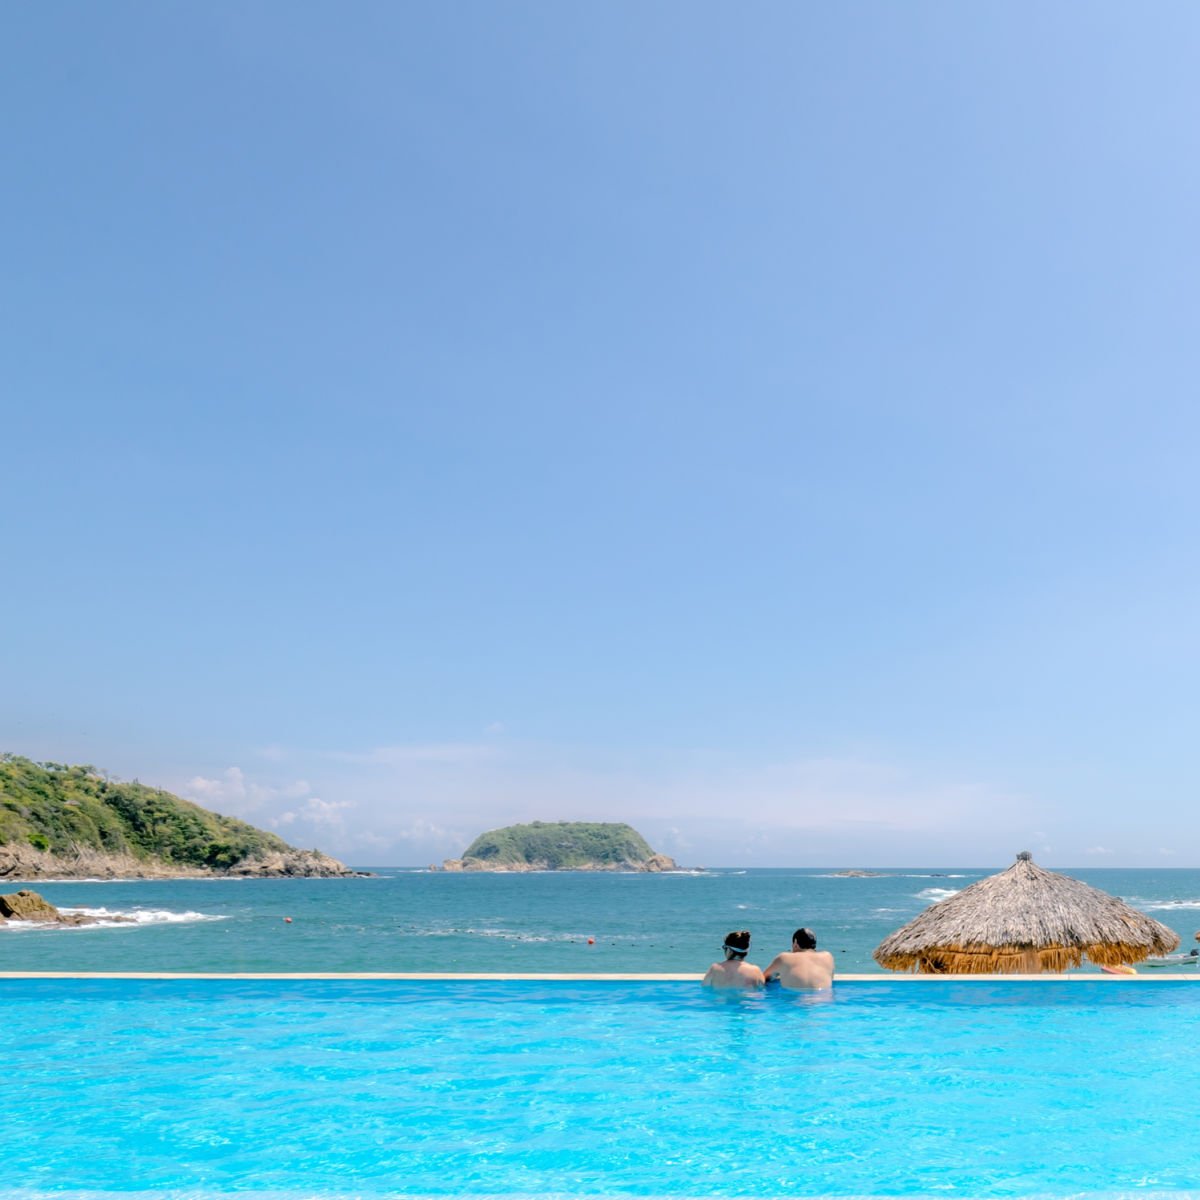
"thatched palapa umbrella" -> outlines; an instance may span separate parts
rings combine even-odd
[[[1013,866],[933,905],[884,940],[874,953],[876,961],[889,970],[973,974],[1056,972],[1079,966],[1084,955],[1100,966],[1115,966],[1174,951],[1181,941],[1173,931],[1114,897],[1072,878],[1039,868],[1028,851],[1019,854]]]

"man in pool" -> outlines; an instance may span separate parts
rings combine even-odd
[[[778,954],[763,972],[766,983],[777,979],[784,988],[796,990],[822,990],[831,988],[835,969],[834,959],[830,952],[817,950],[815,934],[808,927],[795,930],[792,942],[792,951]]]
[[[746,961],[750,943],[750,931],[743,930],[728,933],[722,948],[725,956],[723,961],[712,963],[702,981],[703,986],[723,989],[734,988],[748,989],[761,988],[764,983],[763,973],[757,966]]]

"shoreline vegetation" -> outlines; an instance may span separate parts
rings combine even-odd
[[[517,824],[486,832],[475,839],[461,857],[444,860],[441,869],[446,872],[483,872],[518,873],[550,871],[666,872],[680,869],[672,858],[655,852],[638,832],[626,823],[570,822],[536,822]]]
[[[0,755],[0,879],[153,879],[231,877],[351,877],[364,874],[317,850],[298,849],[277,836],[239,820],[217,814],[163,790],[112,778],[91,766],[38,763],[11,753]]]

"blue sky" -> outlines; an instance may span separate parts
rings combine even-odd
[[[534,817],[629,820],[682,862],[711,865],[1004,865],[1023,847],[1051,865],[1196,865],[1200,860],[1196,751],[1198,717],[1197,218],[1200,207],[1200,13],[1190,6],[1036,5],[394,4],[263,3],[23,5],[4,14],[0,391],[3,421],[0,748],[158,783],[361,864],[422,863],[456,853],[481,829]]]

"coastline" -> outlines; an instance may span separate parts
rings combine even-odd
[[[34,848],[0,844],[0,888],[12,884],[81,881],[112,881],[253,878],[344,878],[361,877],[370,873],[355,870],[317,850],[274,851],[235,863],[232,867],[220,869],[170,863],[163,860],[144,860],[127,853],[112,854],[81,847],[70,855],[59,855]]]

